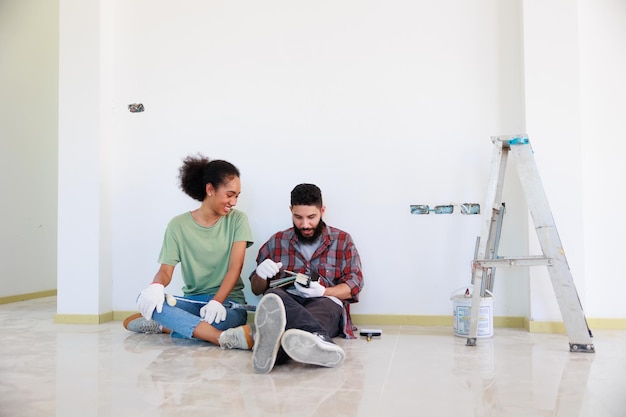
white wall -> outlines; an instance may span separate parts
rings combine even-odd
[[[0,298],[52,290],[56,289],[57,189],[58,45],[58,1],[48,0],[2,0],[0,4],[0,232],[0,262],[3,266],[0,282]]]
[[[527,131],[532,135],[547,138],[543,152],[536,155],[561,237],[583,306],[588,317],[623,318],[626,310],[619,297],[626,289],[625,273],[620,261],[622,245],[620,239],[626,228],[619,214],[619,190],[623,188],[621,182],[626,176],[625,168],[621,160],[626,146],[623,141],[626,122],[626,107],[622,104],[626,86],[623,75],[626,69],[625,29],[626,5],[622,2],[609,0],[572,2],[567,0],[525,1],[524,13]],[[545,269],[533,270],[531,285],[531,318],[556,320],[560,316]]]
[[[409,204],[445,204],[451,202],[483,202],[491,154],[490,134],[523,132],[520,2],[488,1],[447,3],[403,1],[229,2],[185,2],[172,10],[169,2],[143,1],[116,3],[116,78],[115,114],[119,129],[115,145],[113,228],[114,268],[114,309],[133,309],[136,293],[150,281],[157,267],[155,262],[168,218],[197,206],[177,188],[176,176],[182,157],[198,151],[234,162],[242,170],[243,192],[238,206],[249,214],[256,243],[248,252],[245,274],[249,274],[259,246],[272,232],[289,226],[288,198],[293,185],[305,181],[317,183],[323,190],[328,209],[327,222],[352,232],[362,256],[367,286],[354,312],[386,314],[451,314],[450,293],[469,282],[475,238],[479,231],[479,216],[416,216],[409,213]],[[498,284],[500,311],[509,315],[525,315],[526,300],[507,296],[507,287],[528,285],[524,282]],[[132,115],[125,108],[132,102],[144,103],[146,112]],[[524,250],[515,238],[508,245]]]
[[[585,243],[584,247],[586,286],[586,309],[596,317],[625,318],[626,314],[622,294],[626,294],[626,271],[622,264],[626,223],[622,216],[624,181],[626,177],[626,168],[623,161],[626,149],[626,107],[623,102],[626,95],[626,49],[626,3],[618,0],[603,0],[599,2],[588,0],[581,3],[580,12],[580,62],[581,84],[581,129],[584,139],[582,149],[583,160],[582,169],[582,184],[584,191],[584,207],[585,216],[584,231]]]
[[[67,111],[84,97],[94,103],[81,130],[71,131],[75,118],[61,117],[60,219],[71,214],[77,224],[59,233],[59,314],[133,310],[135,294],[151,280],[165,225],[172,216],[197,206],[177,188],[176,173],[183,156],[197,152],[233,161],[242,170],[243,192],[238,207],[249,214],[256,243],[248,252],[244,274],[251,272],[257,248],[272,232],[289,226],[288,193],[297,182],[310,181],[322,186],[328,208],[327,222],[352,232],[363,258],[367,284],[355,313],[450,315],[450,292],[470,281],[469,266],[479,228],[479,217],[452,215],[410,216],[408,205],[483,201],[491,152],[490,135],[528,131],[563,241],[588,317],[626,317],[620,295],[624,280],[618,252],[625,225],[606,208],[617,208],[617,193],[625,176],[618,160],[624,147],[619,135],[624,129],[624,7],[619,1],[482,1],[446,3],[419,1],[262,2],[190,1],[175,5],[164,1],[138,1],[61,0],[61,32],[84,35],[62,38],[60,108]],[[531,289],[526,271],[498,271],[495,315],[527,315],[536,320],[554,319],[554,297],[539,267],[531,270]],[[505,197],[507,208],[501,254],[520,254],[529,243],[526,212],[517,181],[509,177]],[[84,91],[69,76],[85,42],[96,49],[96,66],[79,75]],[[82,163],[70,152],[85,146],[91,147],[89,178],[69,175]],[[70,294],[82,284],[99,292],[91,307],[74,302]],[[73,190],[82,181],[94,181],[100,190],[85,199]],[[71,236],[82,223],[91,245],[76,245]],[[130,114],[125,107],[132,102],[144,102],[145,113]],[[596,144],[610,141],[610,153]],[[15,171],[0,167],[4,177]],[[94,132],[83,144],[84,131]],[[77,210],[71,203],[90,209]]]
[[[582,153],[580,75],[579,69],[578,4],[567,0],[552,0],[546,2],[530,1],[525,3],[524,18],[526,128],[531,137],[544,137],[541,149],[536,152],[536,159],[543,177],[543,181],[571,270],[581,299],[584,304],[586,282],[584,273],[583,236]],[[546,268],[535,268],[531,276],[531,319],[539,318],[557,320],[561,317]],[[535,230],[530,228],[532,249],[540,250],[535,237]],[[554,24],[554,16],[559,16],[559,25]]]

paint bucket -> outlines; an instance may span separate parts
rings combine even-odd
[[[465,337],[469,336],[472,298],[467,290],[465,294],[455,295],[456,291],[451,297],[453,304],[453,328],[455,336]],[[493,333],[493,295],[487,291],[488,295],[481,298],[478,318],[477,337],[482,338],[492,337]]]

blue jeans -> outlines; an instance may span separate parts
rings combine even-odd
[[[194,339],[192,335],[194,330],[203,319],[200,315],[200,310],[214,296],[206,295],[187,295],[183,297],[176,296],[176,306],[171,306],[166,303],[163,304],[163,308],[161,313],[153,312],[152,319],[172,331],[171,336],[175,338]],[[227,314],[226,319],[218,324],[212,322],[212,326],[220,330],[224,330],[242,325],[247,322],[247,311],[240,309],[226,309]],[[227,298],[224,303],[228,305],[228,301],[236,301]]]

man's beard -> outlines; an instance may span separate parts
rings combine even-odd
[[[314,230],[314,234],[310,236],[304,236],[301,231],[297,228],[294,223],[294,231],[298,239],[301,243],[308,244],[315,242],[319,237],[322,233],[325,226],[325,223],[320,218],[320,221]]]

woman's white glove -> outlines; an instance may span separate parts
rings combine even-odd
[[[258,265],[255,272],[261,278],[265,280],[275,276],[283,266],[282,262],[276,263],[270,259],[266,259]]]
[[[162,313],[163,304],[165,299],[164,286],[159,283],[153,283],[142,291],[141,292],[137,300],[137,306],[143,317],[147,320],[151,320],[155,308],[158,313]]]
[[[226,319],[226,310],[224,306],[219,302],[215,300],[211,300],[204,306],[200,309],[200,314],[207,323],[212,324],[218,324]]]
[[[322,297],[325,292],[325,287],[316,281],[311,281],[308,288],[296,282],[294,284],[296,291],[300,297],[307,298]]]

